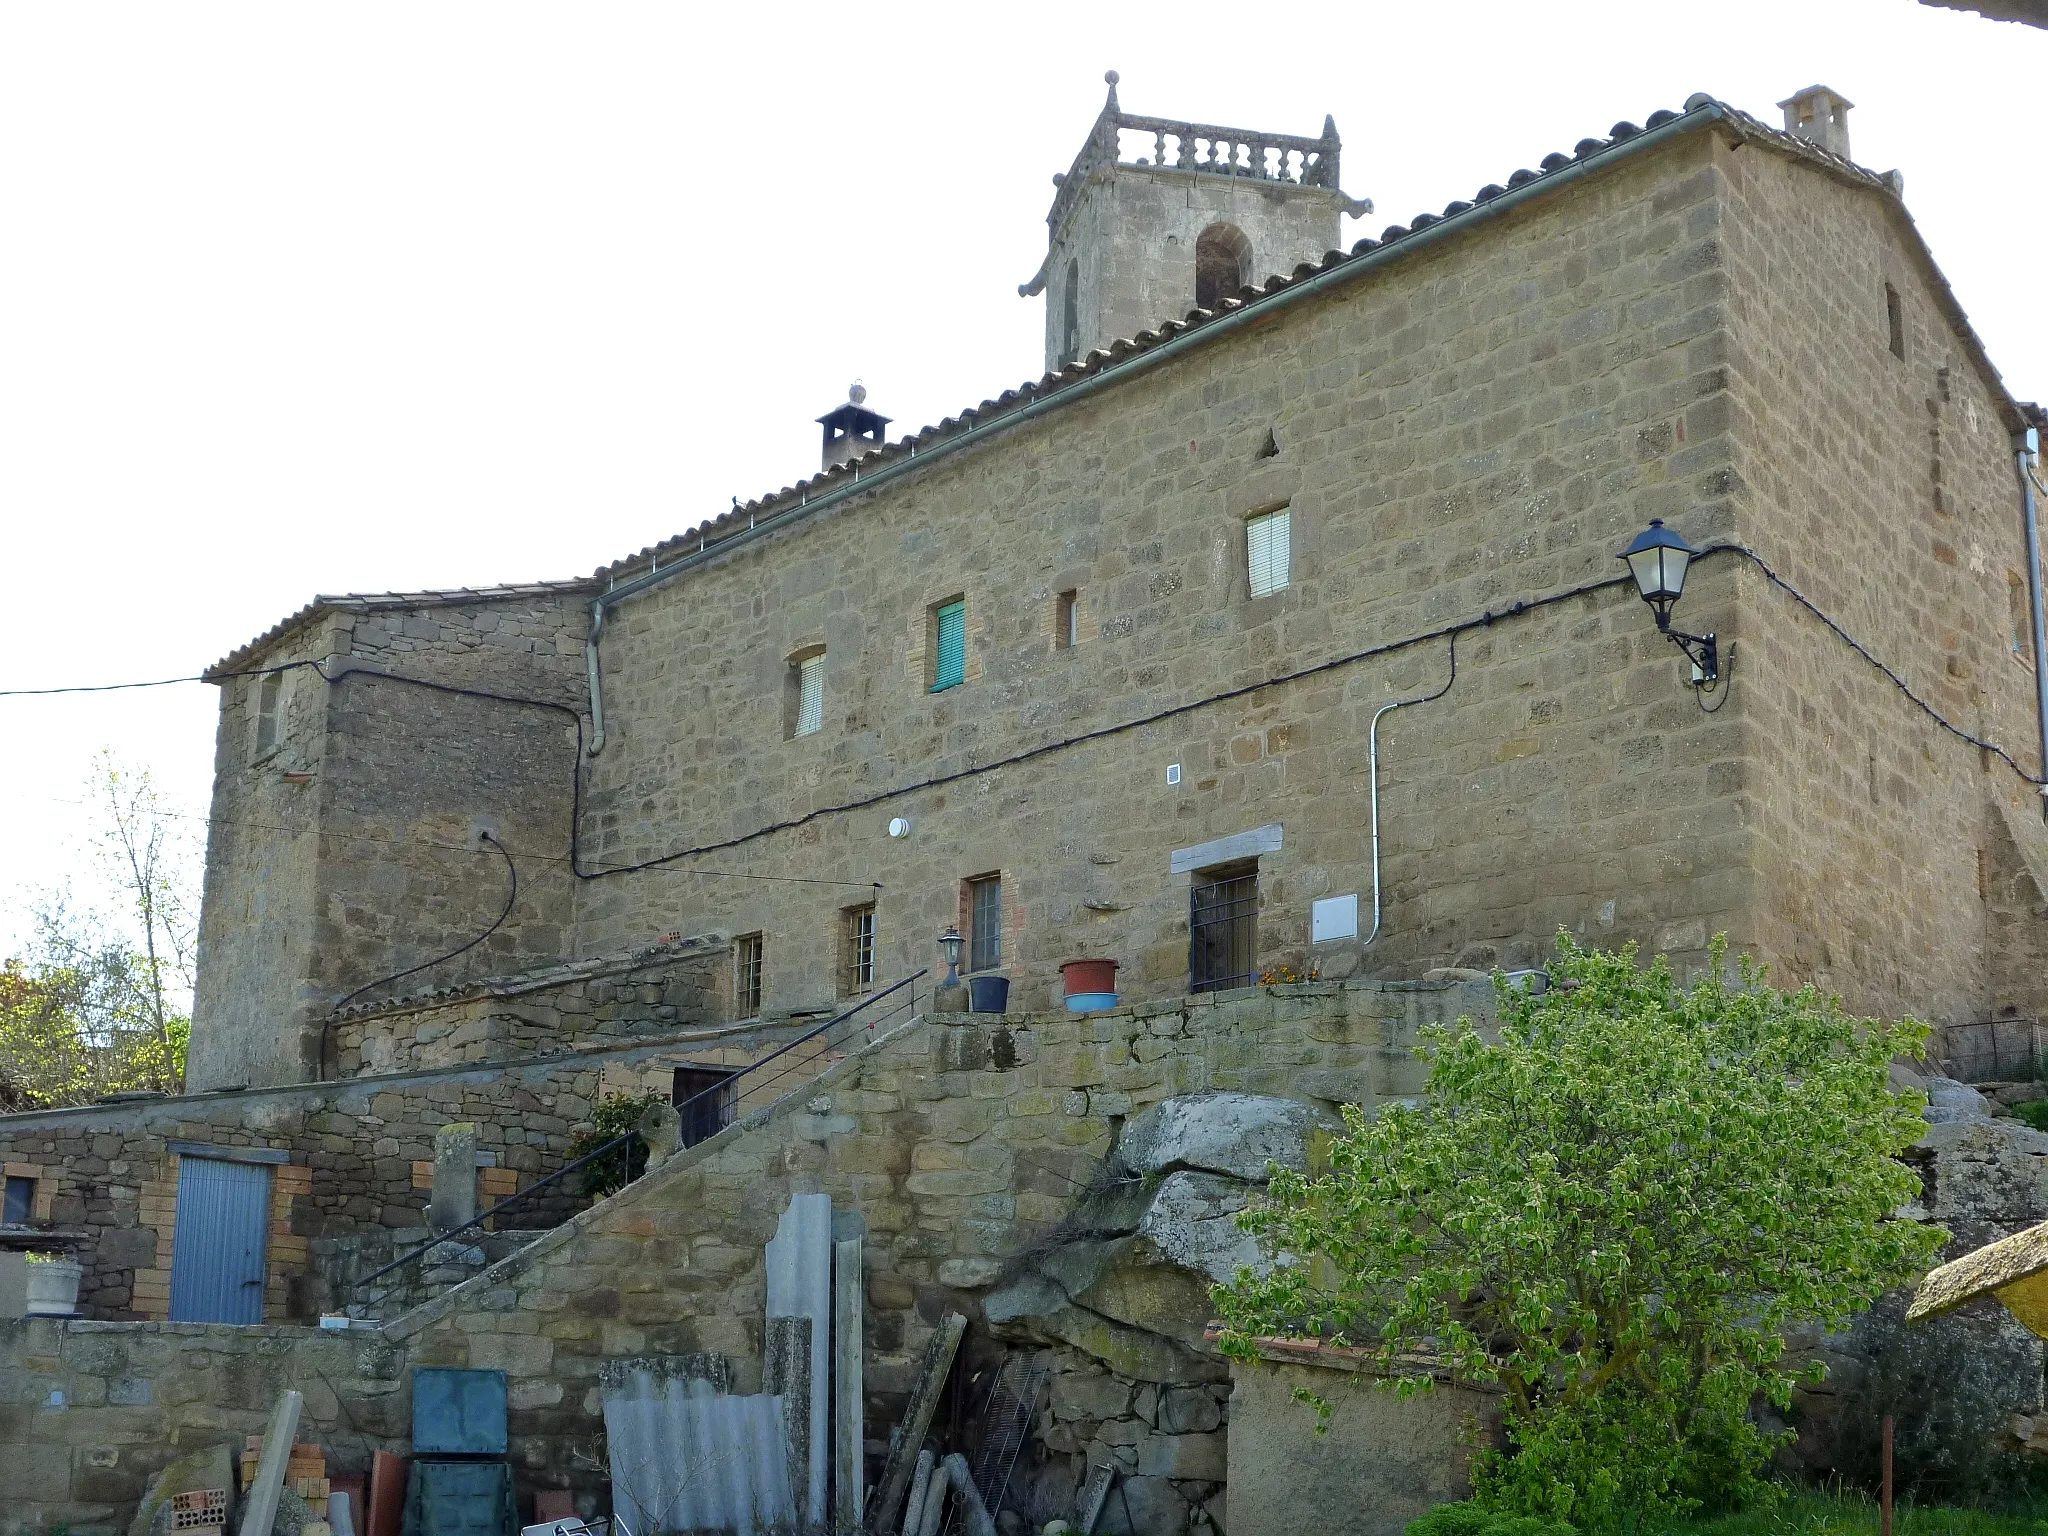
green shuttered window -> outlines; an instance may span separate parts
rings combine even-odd
[[[965,680],[965,599],[948,603],[938,608],[935,615],[935,659],[931,691],[936,692],[962,684]]]

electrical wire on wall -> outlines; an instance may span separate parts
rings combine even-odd
[[[509,850],[487,831],[479,831],[478,842],[490,844],[503,858],[507,869],[508,889],[504,906],[495,920],[479,934],[451,951],[414,966],[379,978],[358,988],[334,1004],[327,1015],[330,1022],[350,1003],[368,992],[452,960],[482,944],[506,922],[516,905],[519,887],[517,868]]]

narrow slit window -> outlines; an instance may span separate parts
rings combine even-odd
[[[965,680],[966,638],[965,598],[952,600],[936,607],[933,613],[932,679],[929,688],[931,692],[942,691],[962,684]]]
[[[258,688],[255,745],[256,756],[260,759],[276,751],[280,745],[282,733],[281,729],[283,674],[279,672],[269,672],[260,679]]]
[[[7,1225],[24,1225],[32,1220],[37,1182],[32,1176],[8,1175],[5,1180],[4,1213],[0,1218]]]
[[[975,972],[999,968],[1002,963],[1002,884],[999,874],[971,879],[968,883],[970,930],[969,970]]]
[[[1291,582],[1291,513],[1287,508],[1252,516],[1246,523],[1249,593],[1252,598],[1259,598],[1284,590]]]
[[[738,937],[735,941],[734,963],[735,1018],[751,1018],[759,1015],[762,1006],[763,934],[755,933]]]
[[[1072,649],[1078,642],[1079,609],[1078,602],[1078,590],[1068,590],[1058,594],[1055,613],[1054,640],[1056,649]]]
[[[2031,600],[2025,580],[2020,574],[2008,571],[2009,619],[2012,651],[2029,669],[2033,665],[2032,642],[2032,617]]]
[[[797,662],[795,667],[797,695],[796,712],[793,735],[802,736],[816,733],[822,728],[825,653],[821,651]]]
[[[875,957],[876,907],[870,903],[843,910],[842,917],[840,992],[842,996],[858,996],[873,990],[875,982]]]
[[[1895,357],[1904,360],[1906,355],[1906,341],[1902,303],[1898,291],[1888,282],[1885,287],[1889,348]]]

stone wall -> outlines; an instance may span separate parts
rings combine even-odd
[[[379,673],[581,708],[584,697],[581,588],[571,585],[498,600],[361,602],[328,609],[234,664],[236,670],[320,661],[286,675],[287,729],[279,751],[260,758],[253,749],[259,677],[224,678],[190,1075],[195,1088],[312,1080],[332,1051],[324,1028],[331,1008],[361,988],[447,953],[505,919],[483,943],[428,974],[441,985],[571,956],[569,852],[577,722],[559,711],[406,686]],[[487,829],[517,865],[518,900],[505,912],[512,879],[502,855],[476,835]],[[390,990],[417,989],[415,977]]]
[[[723,1020],[729,1012],[731,992],[730,945],[723,935],[668,940],[625,954],[573,961],[383,1004],[363,1003],[342,1011],[332,1029],[338,1075],[344,1078],[542,1055],[576,1044],[615,1043]]]
[[[1448,959],[1535,963],[1560,925],[1697,959],[1715,928],[1749,940],[1749,828],[1739,798],[1754,737],[1741,728],[1740,696],[1718,717],[1700,715],[1678,659],[1632,594],[1610,589],[1465,636],[1451,694],[1385,720],[1381,734],[1387,923],[1372,950],[1309,954],[1310,901],[1356,892],[1369,925],[1372,875],[1366,728],[1379,705],[1442,687],[1450,661],[1443,641],[1204,706],[1209,695],[1619,572],[1613,554],[1655,514],[1706,540],[1730,527],[1725,292],[1710,140],[1695,135],[1217,341],[783,533],[760,538],[618,608],[604,635],[608,745],[588,776],[593,857],[612,864],[700,846],[704,865],[847,881],[845,895],[809,886],[640,878],[580,890],[578,931],[602,944],[654,925],[764,932],[768,993],[786,1002],[829,1000],[839,907],[876,896],[884,975],[929,963],[931,935],[957,917],[961,880],[999,870],[1020,911],[1003,956],[1021,1007],[1053,1006],[1058,962],[1098,954],[1122,959],[1125,996],[1148,1000],[1188,989],[1188,875],[1170,869],[1172,851],[1277,823],[1283,845],[1262,855],[1259,965],[1411,976]],[[914,645],[929,606],[966,592],[972,682],[932,695]],[[1292,584],[1272,597],[1247,596],[1244,518],[1284,503],[1293,519]],[[785,740],[781,699],[791,654],[826,645],[824,730]],[[1067,590],[1079,591],[1088,624],[1077,647],[1059,649],[1045,619]],[[900,796],[755,837],[763,827],[896,786]],[[1157,723],[1066,748],[1053,745],[1122,720],[1189,705]],[[1710,564],[1699,576],[1701,610],[1713,613],[1733,575]],[[1049,745],[1045,754],[984,772],[979,766]]]
[[[782,1109],[728,1130],[385,1329],[421,1363],[503,1368],[532,1405],[513,1414],[513,1456],[541,1486],[588,1483],[572,1452],[600,1430],[597,1368],[609,1357],[711,1351],[732,1358],[735,1392],[759,1390],[767,1242],[793,1193],[824,1192],[865,1224],[868,1438],[872,1448],[898,1419],[920,1348],[948,1308],[970,1316],[968,1354],[984,1361],[1001,1352],[984,1303],[1046,1245],[1100,1178],[1129,1119],[1169,1096],[1219,1090],[1370,1103],[1417,1092],[1423,1080],[1413,1049],[1421,1024],[1488,1009],[1491,989],[1474,983],[1313,984],[1210,995],[1092,1015],[947,1016],[908,1025],[826,1071]],[[1053,1354],[1061,1375],[1019,1475],[1019,1493],[1048,1518],[1071,1499],[1090,1456],[1123,1462],[1135,1506],[1174,1513],[1177,1529],[1223,1482],[1223,1408],[1212,1417],[1193,1400],[1229,1378],[1220,1360],[1201,1352],[1207,1298],[1196,1285],[1186,1307],[1133,1324],[1081,1305],[1065,1308]]]
[[[40,1536],[67,1527],[71,1536],[122,1536],[152,1475],[181,1454],[224,1443],[238,1457],[244,1435],[262,1433],[278,1395],[289,1387],[305,1397],[298,1439],[323,1445],[331,1474],[365,1473],[373,1448],[404,1449],[410,1435],[410,1395],[405,1351],[376,1335],[277,1327],[235,1327],[162,1323],[128,1324],[35,1318],[0,1323],[0,1536]]]
[[[1731,532],[1754,548],[1960,728],[2004,744],[2028,772],[2040,771],[2031,658],[2015,652],[2013,585],[2025,591],[2021,507],[2000,399],[1941,309],[1946,287],[1918,253],[1907,222],[1888,197],[1842,184],[1779,155],[1719,147],[1712,171],[1722,190],[1716,237],[1730,280],[1726,409],[1735,425]],[[1739,653],[1731,707],[1746,710],[1744,730],[1755,743],[1737,816],[1756,832],[1757,937],[1786,980],[1817,980],[1862,1013],[1917,1013],[1944,1023],[1989,1018],[2008,1005],[2037,1018],[2048,999],[2043,973],[2002,965],[1987,928],[1992,866],[2010,835],[2024,839],[2037,869],[2048,865],[2038,797],[2004,764],[1943,732],[1815,620],[1749,570],[1740,576]],[[1887,289],[1901,305],[1903,357],[1891,351]],[[2017,903],[2038,935],[2039,889]],[[1721,615],[1709,607],[1692,616],[1707,628]]]
[[[372,1076],[336,1082],[0,1116],[0,1159],[37,1179],[37,1208],[56,1248],[69,1249],[87,1266],[80,1301],[86,1316],[99,1319],[166,1318],[168,1310],[180,1159],[216,1147],[229,1160],[268,1156],[274,1202],[267,1257],[266,1320],[308,1322],[327,1310],[391,1311],[431,1294],[412,1271],[369,1291],[353,1283],[428,1235],[425,1219],[435,1132],[446,1123],[471,1122],[478,1127],[480,1202],[490,1204],[561,1166],[600,1099],[615,1094],[670,1093],[677,1067],[744,1068],[792,1036],[788,1026],[750,1024],[680,1032],[641,1031],[641,1044],[557,1050],[540,1058]],[[506,1228],[551,1227],[588,1203],[577,1185],[533,1196],[498,1221]],[[772,1090],[779,1094],[836,1058],[822,1049]]]

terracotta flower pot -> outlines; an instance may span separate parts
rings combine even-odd
[[[1066,962],[1060,967],[1066,995],[1115,993],[1118,962],[1112,959],[1079,959]]]

